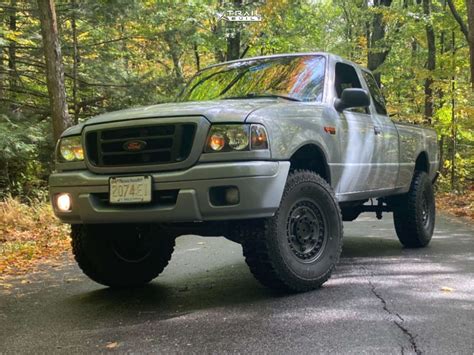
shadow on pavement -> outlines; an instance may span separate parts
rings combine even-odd
[[[349,232],[345,239],[341,261],[332,278],[321,290],[303,295],[283,295],[260,286],[250,273],[240,253],[232,259],[218,262],[208,261],[207,269],[192,268],[194,264],[204,261],[190,259],[188,264],[177,264],[171,272],[159,277],[149,285],[140,288],[115,290],[107,288],[103,288],[85,292],[77,292],[62,300],[66,309],[73,313],[82,314],[93,321],[117,317],[139,322],[149,319],[170,319],[203,310],[208,311],[223,307],[234,309],[250,306],[283,302],[288,302],[316,296],[323,305],[329,303],[328,294],[339,293],[339,301],[351,296],[347,292],[349,288],[366,283],[368,277],[383,277],[390,278],[392,292],[414,299],[419,298],[405,283],[410,279],[447,277],[451,274],[466,275],[472,272],[472,263],[459,263],[469,252],[466,246],[472,244],[471,238],[462,232],[456,239],[456,243],[446,238],[448,234],[438,229],[430,247],[422,249],[405,249],[395,237],[377,237],[377,228],[366,226],[367,236]],[[371,268],[370,274],[364,270]]]
[[[166,319],[178,317],[188,313],[204,309],[209,309],[221,307],[238,307],[245,304],[253,304],[264,300],[281,297],[282,294],[267,289],[259,285],[253,278],[243,262],[236,265],[230,265],[226,268],[220,268],[203,272],[194,272],[173,282],[158,278],[148,285],[133,289],[115,289],[105,288],[74,295],[64,300],[68,308],[82,309],[87,314],[97,314],[97,318],[112,316],[118,312],[141,321],[148,315],[154,319]],[[230,276],[221,277],[227,270]]]
[[[398,240],[374,237],[366,237],[359,236],[355,237],[345,237],[341,258],[367,257],[388,256],[401,256],[403,253],[403,248]]]

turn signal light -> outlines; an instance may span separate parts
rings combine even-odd
[[[264,149],[268,149],[268,140],[267,133],[264,127],[260,125],[252,125],[251,128],[251,149],[253,150]]]

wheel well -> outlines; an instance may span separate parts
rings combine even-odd
[[[317,146],[312,144],[308,144],[300,148],[294,153],[290,159],[291,169],[293,170],[300,169],[304,169],[309,170],[315,172],[328,182],[330,185],[330,171],[324,154],[321,149]]]
[[[423,171],[427,173],[429,173],[429,162],[428,157],[426,152],[421,152],[417,158],[416,160],[415,167],[415,171]]]

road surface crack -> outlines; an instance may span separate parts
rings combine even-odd
[[[399,329],[407,336],[412,347],[416,354],[418,355],[422,354],[422,353],[418,346],[416,342],[416,335],[414,335],[406,328],[401,324],[401,322],[394,321],[394,322]]]
[[[416,344],[416,339],[417,335],[412,333],[403,325],[404,321],[404,318],[400,316],[400,314],[389,309],[386,301],[383,297],[377,290],[374,284],[368,279],[369,286],[370,284],[372,294],[381,302],[384,311],[393,317],[398,318],[392,321],[402,332],[408,339],[413,350],[417,355],[421,355],[422,353],[417,343]],[[402,346],[402,355],[404,352]]]
[[[371,286],[371,290],[375,297],[379,299],[382,304],[384,311],[385,311],[389,314],[398,318],[402,322],[405,320],[397,313],[392,311],[388,308],[387,303],[385,300],[377,291],[374,284],[369,280],[369,285]]]

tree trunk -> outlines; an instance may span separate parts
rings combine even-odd
[[[120,37],[122,38],[121,43],[121,54],[125,71],[127,73],[127,77],[129,76],[130,72],[129,60],[128,56],[127,41],[128,40],[127,35],[127,31],[124,22],[121,22],[120,27]]]
[[[77,35],[76,12],[76,0],[71,0],[71,4],[73,9],[71,20],[71,25],[73,41],[73,74],[72,72],[73,80],[73,86],[72,90],[73,100],[74,122],[77,125],[79,118],[78,92],[78,71],[79,59],[78,42]]]
[[[474,91],[474,0],[466,0],[467,12],[467,25],[463,20],[459,14],[452,0],[447,0],[447,3],[450,9],[453,16],[458,23],[461,31],[464,35],[467,41],[469,46],[470,60],[471,86]]]
[[[227,52],[226,59],[227,61],[231,60],[235,60],[240,58],[240,31],[236,31],[233,35],[227,39]]]
[[[4,89],[6,78],[5,74],[6,72],[6,68],[5,70],[4,63],[3,48],[0,47],[0,101],[5,98],[4,95],[5,90]]]
[[[193,51],[195,59],[196,70],[199,71],[200,71],[200,58],[198,46],[196,42],[194,42],[193,45]]]
[[[452,100],[451,131],[452,140],[451,155],[451,190],[455,190],[456,182],[455,178],[456,172],[456,160],[457,138],[457,127],[455,111],[455,99],[454,95],[455,87],[455,82],[453,77],[452,82]]]
[[[427,123],[430,124],[432,123],[433,111],[433,88],[432,90],[433,79],[432,75],[436,67],[436,57],[435,36],[433,28],[431,22],[431,0],[423,0],[423,11],[428,20],[426,27],[426,32],[428,48],[428,55],[426,67],[429,72],[429,75],[426,79],[424,85],[425,101],[424,118]]]
[[[474,0],[466,0],[467,4],[468,14],[469,38],[470,60],[471,84],[471,86],[474,91]]]
[[[181,61],[181,51],[177,42],[175,34],[172,29],[164,33],[164,38],[169,48],[169,51],[173,64],[174,71],[178,86],[182,86],[185,81]]]
[[[455,34],[453,30],[452,35],[452,66],[453,64],[452,72],[453,74],[451,82],[451,104],[452,108],[451,113],[451,134],[452,138],[451,157],[451,190],[455,191],[456,160],[457,138],[457,127],[455,107],[456,103],[455,98],[456,92],[455,69],[454,71],[456,65],[455,60]]]
[[[438,143],[439,147],[439,161],[440,163],[439,170],[442,175],[444,174],[444,146],[445,136],[443,135],[441,135]]]
[[[235,60],[240,58],[240,49],[241,35],[239,30],[236,30],[233,34],[227,38],[227,46],[226,59],[227,61],[231,60]],[[235,8],[240,8],[242,5],[242,0],[233,0],[233,4]]]
[[[222,29],[222,25],[220,20],[216,22],[216,24],[211,26],[211,30],[213,38],[219,38],[223,36]],[[216,62],[221,62],[225,61],[225,54],[223,50],[216,44],[214,48],[214,58]]]
[[[383,19],[383,15],[380,11],[376,11],[373,16],[370,31],[367,38],[368,48],[368,67],[371,71],[376,71],[384,62],[390,50],[382,47],[382,43],[385,38],[385,24]],[[373,0],[373,7],[390,7],[393,0]],[[380,73],[374,72],[374,78],[380,86],[381,77]]]
[[[14,96],[15,90],[17,86],[17,79],[16,56],[16,42],[11,39],[8,49],[8,58],[9,80],[9,86],[11,94],[10,93],[11,97],[14,101]],[[17,31],[17,25],[16,10],[17,0],[11,0],[10,5],[11,7],[8,12],[9,12],[8,27],[10,31]]]
[[[343,12],[343,16],[345,25],[345,29],[347,38],[350,45],[349,58],[351,60],[353,60],[354,56],[354,47],[353,32],[353,28],[352,17],[347,8],[347,6],[346,1],[342,0],[341,3],[340,7],[342,8]]]
[[[47,84],[50,102],[50,106],[52,119],[53,137],[55,141],[59,138],[62,132],[67,128],[73,124],[68,113],[68,108],[66,100],[66,95],[64,77],[64,71],[58,33],[57,22],[54,0],[37,0],[43,43],[44,54],[46,66]]]
[[[446,30],[442,29],[439,34],[439,54],[442,56],[446,51],[447,46],[446,45]],[[443,107],[446,103],[445,93],[443,88],[442,87],[438,87],[436,91],[436,96],[438,103],[438,107]],[[441,0],[442,12],[445,13],[446,11],[446,7],[447,5],[446,0]],[[439,62],[439,72],[443,72],[445,64],[443,62]]]

